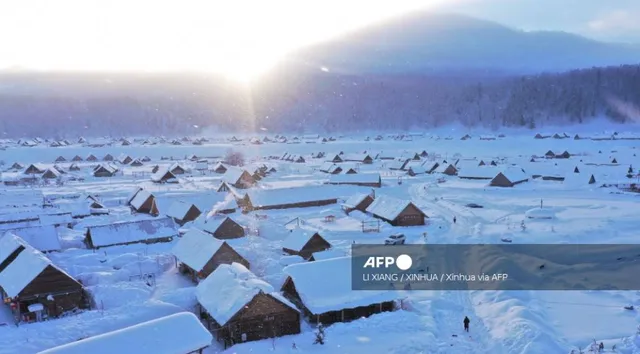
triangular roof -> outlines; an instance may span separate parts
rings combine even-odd
[[[217,239],[211,235],[200,230],[192,228],[188,232],[184,234],[172,249],[172,254],[176,256],[178,260],[196,271],[201,271],[213,256],[215,255],[225,242]]]

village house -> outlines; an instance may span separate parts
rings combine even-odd
[[[137,158],[130,162],[132,163],[128,164],[133,167],[138,167],[143,166],[143,163]]]
[[[41,178],[46,179],[56,179],[61,177],[61,173],[56,169],[54,168],[48,168],[41,176]]]
[[[373,159],[369,154],[365,153],[363,154],[346,154],[342,156],[343,161],[348,162],[358,162],[364,164],[371,164],[373,163]]]
[[[512,187],[518,184],[528,181],[529,177],[527,175],[522,169],[518,167],[512,166],[498,173],[490,182],[490,186],[503,187]]]
[[[166,217],[152,219],[117,222],[103,225],[97,225],[88,227],[85,233],[84,243],[90,248],[99,248],[120,245],[125,245],[139,243],[149,243],[168,242],[178,235],[178,231],[177,226],[171,218]]]
[[[222,177],[223,181],[236,188],[244,189],[249,188],[255,185],[256,181],[250,173],[243,169],[235,167],[230,166]]]
[[[234,249],[224,241],[215,238],[210,234],[194,228],[184,234],[172,249],[172,253],[176,258],[179,263],[178,267],[181,273],[186,275],[195,282],[197,282],[208,277],[220,264],[227,264],[238,263],[249,269],[249,262],[244,258]]]
[[[93,176],[96,177],[112,177],[118,172],[118,168],[114,165],[108,163],[104,163],[95,167],[93,171]]]
[[[285,297],[297,306],[311,323],[320,323],[328,325],[338,322],[346,322],[373,315],[377,313],[395,310],[395,301],[401,298],[395,290],[379,290],[357,291],[353,290],[351,275],[352,261],[350,257],[341,257],[289,265],[283,269],[287,277],[281,289]]]
[[[327,159],[328,162],[337,163],[343,162],[343,161],[342,157],[338,154],[335,154],[330,156],[334,156],[330,159]]]
[[[66,162],[67,161],[63,156],[59,156],[54,162],[58,163],[62,162]]]
[[[131,208],[132,212],[149,214],[153,216],[159,215],[159,211],[156,204],[155,196],[149,192],[143,189],[138,187],[138,189],[128,198],[127,203]]]
[[[72,161],[77,162],[83,161],[82,157],[81,157],[78,155],[74,156],[72,159]]]
[[[16,228],[4,228],[0,229],[0,235],[10,233],[19,237],[34,248],[43,253],[55,251],[59,251],[63,248],[60,243],[58,232],[54,224],[45,224],[47,225],[20,226]],[[48,218],[41,216],[37,218],[41,223]],[[67,221],[71,218],[69,213],[65,215],[68,216]],[[10,225],[2,225],[6,227]]]
[[[187,169],[178,163],[176,163],[170,167],[169,170],[172,174],[177,175],[185,174],[187,170]]]
[[[425,174],[427,173],[426,169],[422,166],[410,166],[407,172],[408,175],[413,177],[421,174]]]
[[[98,159],[95,155],[91,154],[90,153],[86,159],[86,161],[93,162],[98,161]]]
[[[114,161],[114,157],[110,154],[106,154],[103,158],[103,161]]]
[[[204,231],[210,234],[219,239],[231,239],[240,238],[245,236],[245,229],[239,224],[235,221],[229,217],[225,216],[220,216],[216,217],[207,218],[206,221],[198,226]]]
[[[178,200],[179,201],[174,201],[168,209],[166,216],[172,218],[179,226],[183,226],[186,223],[194,220],[200,216],[202,212],[196,205],[184,201]]]
[[[212,170],[216,173],[220,174],[224,174],[227,170],[227,166],[224,164],[220,162],[218,162],[213,168]]]
[[[174,183],[178,182],[178,180],[176,176],[168,169],[164,168],[165,169],[159,169],[150,176],[151,181],[155,183]]]
[[[376,197],[366,210],[366,212],[377,218],[387,222],[393,226],[413,226],[424,225],[427,215],[410,201],[400,199],[384,195]]]
[[[249,190],[241,201],[237,202],[246,210],[264,210],[296,208],[320,206],[332,204],[336,204],[339,196],[333,189],[320,186],[310,186],[308,187],[301,187],[257,190]]]
[[[201,319],[206,323],[208,329],[213,332],[216,339],[224,343],[225,348],[234,344],[300,333],[300,314],[296,307],[281,295],[270,285],[257,277],[245,267],[237,262],[230,265],[222,264],[209,276],[198,284],[196,291],[196,296]]]
[[[376,173],[364,173],[362,174],[343,174],[331,175],[326,183],[326,184],[337,185],[354,185],[359,186],[374,187],[379,188],[382,186],[380,174]]]
[[[25,169],[24,174],[35,175],[40,175],[44,173],[49,167],[45,165],[36,163],[30,165]]]
[[[42,320],[49,317],[57,317],[70,310],[87,307],[87,301],[82,284],[54,264],[40,252],[19,237],[11,233],[7,233],[0,240],[0,292],[3,302],[9,305],[15,318],[19,321],[29,322]]]
[[[403,158],[399,158],[401,159],[394,159],[394,160],[387,163],[386,166],[391,170],[407,170],[407,167],[411,159]]]
[[[331,244],[322,237],[318,232],[300,229],[291,230],[290,234],[283,242],[283,251],[290,255],[296,255],[308,260],[313,253],[323,251],[331,248]]]
[[[447,163],[443,163],[438,166],[433,172],[435,173],[439,173],[451,176],[455,176],[458,172],[457,168],[452,164]]]
[[[342,172],[342,168],[340,166],[330,162],[327,162],[320,167],[318,171],[331,174],[338,174]]]
[[[462,179],[479,180],[489,180],[493,179],[500,170],[493,166],[482,166],[464,165],[463,167],[459,168],[457,176]]]
[[[342,205],[343,210],[348,214],[354,210],[358,210],[362,212],[366,212],[366,210],[369,206],[374,201],[374,197],[370,194],[355,194],[347,199]]]
[[[134,159],[127,155],[121,155],[119,158],[119,162],[124,165],[126,165],[132,162],[133,160]]]
[[[198,354],[202,354],[204,349],[211,345],[213,337],[194,314],[187,312],[182,312],[140,323],[135,325],[83,339],[43,351],[37,354],[58,354],[103,353],[107,351],[111,353],[127,353],[137,348],[147,353]],[[179,337],[175,333],[180,333]]]

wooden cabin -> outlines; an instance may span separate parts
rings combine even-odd
[[[230,185],[236,188],[244,189],[249,188],[255,185],[256,181],[250,173],[243,169],[234,167],[228,167],[222,179]]]
[[[245,230],[242,226],[229,217],[225,216],[219,217],[214,217],[207,220],[204,224],[200,225],[201,229],[219,239],[232,239],[244,237],[246,235]]]
[[[186,275],[195,282],[197,282],[208,277],[220,264],[227,264],[238,263],[249,269],[249,262],[226,242],[215,238],[210,234],[194,228],[192,228],[180,238],[172,250],[172,254],[176,257],[179,263],[178,267],[181,273]]]
[[[281,295],[270,285],[257,277],[245,267],[238,263],[220,265],[213,273],[198,284],[196,292],[200,317],[218,341],[224,343],[225,348],[235,344],[300,333],[300,313],[293,304]],[[229,297],[233,297],[234,301],[220,301]]]
[[[129,198],[127,203],[131,208],[133,212],[149,214],[153,216],[159,215],[159,211],[157,207],[155,196],[149,192],[139,187],[136,192]]]
[[[351,276],[352,261],[350,257],[341,257],[294,264],[285,267],[284,272],[287,277],[281,289],[285,297],[298,307],[311,323],[320,323],[328,325],[338,322],[346,322],[370,316],[380,312],[392,311],[396,309],[395,303],[400,297],[397,292],[390,290],[379,290],[357,291],[353,290]]]
[[[356,194],[345,201],[342,206],[343,210],[348,214],[354,210],[358,210],[364,213],[369,206],[373,203],[374,199],[370,194]]]
[[[200,216],[202,212],[196,205],[183,201],[176,201],[171,204],[166,214],[167,216],[172,218],[179,226],[182,226],[186,223],[194,220]]]
[[[88,227],[85,233],[84,242],[88,248],[92,248],[96,249],[104,247],[142,243],[149,244],[163,242],[168,242],[178,235],[178,228],[174,221],[168,217],[151,219],[117,222],[103,225],[99,225]]]
[[[291,231],[289,236],[283,241],[283,251],[290,255],[296,255],[308,260],[313,253],[323,251],[331,248],[331,244],[322,237],[318,232],[314,232],[301,229],[296,229]]]
[[[266,210],[322,206],[332,204],[336,204],[339,196],[333,190],[319,186],[301,187],[259,190],[249,190],[239,202],[246,210]]]
[[[112,177],[118,172],[118,168],[115,166],[111,164],[99,164],[93,171],[93,176],[96,177]]]
[[[491,180],[490,185],[498,187],[512,187],[518,184],[528,181],[529,177],[526,175],[522,169],[516,167],[512,167],[500,172]]]
[[[331,175],[329,179],[325,184],[338,185],[352,185],[361,186],[381,188],[382,184],[380,174],[376,173],[365,173],[361,174],[347,174]]]
[[[82,284],[70,276],[67,272],[55,265],[39,251],[17,236],[10,232],[0,239],[0,294],[4,303],[10,306],[12,313],[18,322],[23,322],[41,321],[49,317],[57,317],[70,310],[86,308],[88,304],[85,292]]]
[[[377,218],[387,222],[393,226],[413,226],[424,225],[427,215],[410,201],[395,198],[384,195],[376,197],[366,210],[366,212]]]

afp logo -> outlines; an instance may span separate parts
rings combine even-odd
[[[368,258],[363,267],[364,268],[388,268],[395,264],[397,268],[403,271],[408,270],[412,265],[412,258],[408,255],[404,254],[397,257],[386,257],[380,256],[376,257],[372,256]]]

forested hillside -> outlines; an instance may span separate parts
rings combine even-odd
[[[0,130],[7,136],[54,136],[148,134],[174,134],[197,133],[201,128],[213,126],[232,131],[257,131],[262,128],[278,131],[335,131],[339,130],[425,128],[456,122],[469,126],[499,127],[506,126],[538,127],[546,124],[583,123],[595,117],[605,117],[618,122],[638,121],[640,117],[640,64],[627,66],[586,69],[557,74],[546,74],[518,77],[499,77],[488,74],[467,73],[422,75],[383,74],[379,75],[347,75],[321,71],[281,67],[249,89],[211,76],[183,75],[129,76],[122,74],[5,74],[0,76]]]

